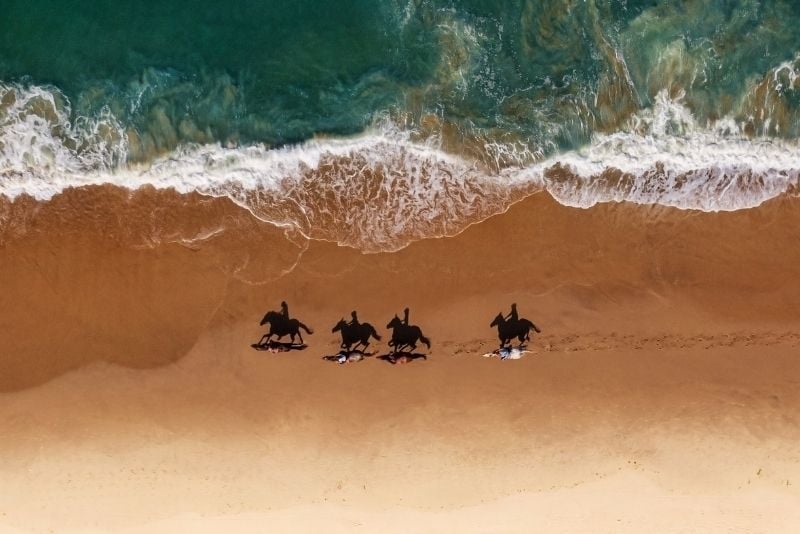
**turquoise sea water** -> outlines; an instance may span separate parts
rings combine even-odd
[[[795,137],[800,129],[797,119],[800,94],[790,82],[773,96],[780,113],[768,126],[758,114],[758,102],[752,102],[756,85],[773,75],[772,69],[800,53],[800,2],[773,0],[350,0],[327,2],[317,0],[141,1],[4,0],[0,22],[0,81],[55,86],[71,101],[73,114],[91,115],[105,106],[126,126],[147,137],[157,151],[170,149],[183,141],[280,144],[297,142],[318,134],[348,135],[361,131],[381,113],[394,113],[412,127],[446,129],[456,142],[488,137],[522,142],[533,151],[572,148],[587,142],[592,132],[614,130],[635,110],[649,106],[660,91],[685,92],[684,102],[700,121],[731,115],[757,132]]]
[[[698,209],[750,208],[799,184],[800,113],[800,2],[785,0],[249,0],[212,1],[4,0],[0,8],[0,194],[13,198],[23,193],[46,199],[68,186],[111,182],[131,188],[144,184],[229,197],[265,220],[296,227],[309,236],[323,226],[348,228],[347,232],[323,232],[325,238],[374,250],[398,248],[413,238],[450,233],[502,209],[533,187],[548,189],[562,203],[586,207],[598,202],[625,200]]]

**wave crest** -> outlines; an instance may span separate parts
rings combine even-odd
[[[94,117],[81,117],[70,123],[69,102],[54,89],[2,85],[0,89],[0,194],[13,198],[25,194],[44,201],[68,187],[109,184],[135,189],[144,186],[229,198],[261,220],[296,231],[309,238],[326,240],[372,252],[397,250],[418,239],[456,234],[471,224],[507,209],[512,203],[543,189],[563,204],[586,208],[601,202],[624,201],[710,211],[752,208],[797,186],[800,173],[797,141],[746,137],[732,121],[721,120],[709,126],[699,125],[681,101],[661,93],[653,107],[635,115],[621,132],[596,135],[586,147],[546,158],[528,153],[515,160],[521,163],[504,167],[446,153],[435,135],[422,142],[416,134],[384,120],[359,137],[340,139],[315,139],[300,145],[271,149],[261,144],[228,149],[218,145],[187,145],[147,164],[126,163],[127,136],[107,108]],[[515,145],[486,138],[483,153],[514,161]],[[539,161],[524,166],[533,157]]]
[[[125,162],[127,151],[127,139],[123,127],[107,107],[103,107],[94,117],[79,116],[71,123],[72,110],[69,100],[54,87],[8,85],[0,82],[0,172],[2,176],[2,193],[12,197],[29,191],[32,185],[41,183],[43,177],[61,174],[107,170]]]

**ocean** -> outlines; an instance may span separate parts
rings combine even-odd
[[[708,211],[745,209],[795,189],[798,184],[800,119],[800,3],[776,0],[493,0],[199,1],[81,2],[4,0],[0,24],[0,194],[11,200],[27,195],[44,202],[69,187],[109,184],[135,189],[145,185],[232,199],[259,219],[368,252],[393,251],[421,238],[454,234],[534,192],[546,190],[562,204],[586,208],[602,202],[626,201]]]

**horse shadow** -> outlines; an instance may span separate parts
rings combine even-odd
[[[328,361],[340,364],[359,362],[373,356],[377,353],[373,352],[368,353],[360,350],[351,350],[349,351],[343,350],[338,353],[339,354],[322,356],[322,359]]]
[[[427,355],[422,353],[402,352],[391,352],[377,357],[379,359],[393,365],[400,364],[406,364],[418,359],[427,360]]]
[[[515,338],[519,341],[519,349],[522,350],[526,347],[527,342],[531,342],[531,332],[541,333],[540,329],[528,319],[522,318],[509,320],[500,312],[490,324],[490,327],[497,327],[500,344],[499,350],[510,349]]]
[[[304,343],[279,342],[279,341],[270,340],[262,343],[253,343],[251,346],[254,350],[271,352],[276,353],[281,352],[298,351],[306,349],[307,345]]]
[[[264,316],[260,322],[261,327],[267,324],[271,325],[269,331],[261,337],[257,343],[253,345],[254,348],[263,346],[270,348],[276,343],[280,346],[301,346],[305,347],[305,343],[301,333],[301,328],[308,334],[313,334],[313,330],[295,318],[288,318],[285,314],[275,311],[269,311]],[[290,336],[290,343],[288,344],[272,340],[275,335],[279,339],[287,335]],[[299,337],[299,345],[295,344],[295,337]]]
[[[424,335],[420,327],[416,325],[409,325],[407,321],[408,311],[407,307],[405,311],[406,316],[402,322],[396,314],[387,325],[386,328],[391,329],[392,333],[391,339],[388,343],[391,351],[387,356],[395,355],[392,359],[396,361],[400,355],[404,355],[412,360],[421,357],[426,357],[420,354],[412,352],[417,348],[417,343],[421,341],[429,350],[431,347],[431,340]]]

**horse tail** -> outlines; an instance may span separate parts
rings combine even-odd
[[[431,343],[429,339],[422,334],[421,329],[420,331],[420,341],[426,345],[429,350],[431,346]]]
[[[304,330],[309,334],[313,334],[313,330],[308,327],[301,322],[298,321],[298,326]]]
[[[533,329],[536,333],[541,333],[541,330],[531,321],[526,319],[526,321],[529,325],[529,327]]]
[[[374,338],[379,341],[381,340],[381,336],[380,336],[372,325],[370,325],[370,335]]]

